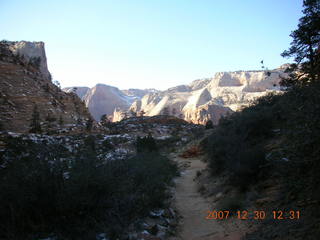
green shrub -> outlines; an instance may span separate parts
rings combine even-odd
[[[235,214],[236,212],[237,211],[242,210],[244,207],[244,200],[242,195],[240,194],[233,194],[225,197],[221,200],[219,202],[217,205],[217,209],[220,211],[230,211],[230,214]]]
[[[52,234],[60,239],[88,239],[95,238],[95,232],[106,232],[115,239],[124,232],[127,226],[138,217],[146,216],[151,209],[162,207],[167,197],[166,192],[166,186],[177,173],[177,166],[168,159],[156,153],[143,153],[131,158],[103,163],[97,158],[95,140],[88,136],[73,157],[61,144],[49,144],[45,142],[37,143],[21,138],[11,138],[7,140],[7,149],[2,155],[0,164],[5,167],[0,169],[0,231],[0,239],[31,239],[47,237]]]
[[[291,87],[288,91],[278,95],[268,95],[258,99],[242,111],[237,112],[226,118],[221,119],[219,124],[210,137],[205,141],[203,141],[204,147],[209,156],[209,166],[214,174],[220,173],[223,171],[229,171],[232,177],[232,181],[244,190],[248,185],[257,180],[261,172],[261,167],[266,165],[265,154],[265,146],[274,138],[281,138],[281,142],[278,147],[282,155],[269,161],[267,165],[273,164],[275,169],[272,172],[278,171],[285,172],[285,182],[287,182],[289,188],[299,195],[308,190],[313,189],[313,192],[319,192],[320,181],[316,173],[320,171],[320,152],[319,148],[320,144],[320,83],[316,82],[304,86],[302,85]],[[286,166],[272,161],[281,161],[282,158],[288,159]],[[296,178],[300,179],[297,185]],[[320,200],[320,194],[316,197]],[[274,129],[278,129],[276,134]]]
[[[213,128],[213,124],[212,120],[208,120],[205,125],[205,128],[208,129],[212,129]]]
[[[228,117],[221,119],[218,126],[207,140],[203,142],[205,150],[208,152],[209,158],[209,166],[214,174],[220,173],[224,171],[230,171],[234,183],[238,185],[240,189],[244,189],[253,182],[258,175],[260,170],[259,166],[263,165],[265,161],[265,151],[263,147],[263,144],[274,135],[272,130],[275,125],[274,112],[273,107],[275,104],[278,96],[272,95],[268,95],[252,103],[250,107],[245,108],[242,112],[237,112]]]
[[[141,138],[142,137],[137,137],[136,145],[136,149],[138,153],[147,152],[156,152],[158,149],[154,138],[149,134],[148,136]]]

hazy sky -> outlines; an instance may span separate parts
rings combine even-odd
[[[92,86],[99,82],[123,88],[154,88],[163,89],[181,84],[186,84],[195,79],[213,76],[214,72],[225,71],[260,69],[260,60],[264,59],[266,67],[271,69],[289,61],[280,56],[281,52],[289,47],[290,40],[289,33],[295,29],[301,16],[302,0],[122,0],[80,1],[56,0],[52,1],[40,0],[0,0],[0,39],[12,40],[45,41],[49,68],[54,80],[60,81],[63,86],[83,85]]]

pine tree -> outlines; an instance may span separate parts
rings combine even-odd
[[[213,128],[213,124],[212,120],[208,120],[205,125],[205,128],[208,129],[212,129]]]
[[[287,86],[309,82],[319,81],[320,63],[320,54],[319,50],[320,44],[320,0],[304,0],[303,3],[304,8],[303,11],[304,16],[299,19],[298,29],[292,32],[290,36],[293,38],[290,48],[281,54],[284,57],[293,57],[296,64],[292,64],[290,68],[288,69],[291,73],[290,78],[284,80],[282,84]]]
[[[61,115],[60,114],[59,121],[59,125],[62,126],[64,122],[63,123],[63,119]]]
[[[100,124],[105,127],[109,128],[111,126],[111,122],[106,114],[103,114],[100,119]]]
[[[42,131],[40,121],[40,114],[36,105],[35,105],[33,109],[32,118],[31,117],[30,131],[28,132],[35,133],[41,133]]]
[[[145,115],[145,111],[143,110],[141,110],[139,114],[139,116],[143,117]]]
[[[89,117],[86,123],[86,128],[88,131],[92,131],[91,130],[93,126],[93,119],[90,117]]]
[[[170,111],[168,107],[164,107],[166,108],[163,108],[162,113],[162,115],[169,115]]]
[[[137,115],[137,113],[132,109],[130,109],[130,116],[132,117],[136,117]]]

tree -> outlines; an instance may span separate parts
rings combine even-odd
[[[128,113],[127,112],[123,112],[121,115],[122,115],[122,119],[127,119],[128,117]]]
[[[138,153],[145,152],[154,152],[158,151],[158,148],[156,144],[155,140],[152,136],[151,133],[147,134],[149,135],[142,138],[138,136],[137,138],[136,145],[136,149]]]
[[[87,120],[86,124],[86,128],[88,131],[92,131],[91,130],[93,126],[93,120],[90,116]]]
[[[110,128],[109,127],[111,126],[111,122],[107,115],[108,114],[103,114],[100,119],[100,124],[104,127]]]
[[[168,107],[164,107],[166,108],[163,108],[162,113],[162,115],[169,115],[170,111]]]
[[[63,123],[63,119],[61,115],[60,114],[59,121],[59,125],[62,126],[64,122]]]
[[[50,88],[48,83],[44,85],[44,89],[46,92],[50,92]]]
[[[58,80],[54,80],[53,83],[55,85],[60,89],[61,89],[61,85],[59,81]]]
[[[290,78],[284,80],[282,84],[287,86],[304,83],[312,81],[313,82],[319,80],[320,62],[320,55],[319,51],[320,43],[320,0],[303,0],[303,11],[304,16],[299,19],[298,29],[292,32],[290,36],[293,38],[290,48],[281,54],[284,57],[293,57],[296,64],[292,64],[288,70],[291,74],[290,73]]]
[[[213,124],[212,120],[208,120],[205,125],[205,128],[208,129],[212,129],[213,128]]]
[[[30,64],[39,69],[41,61],[41,57],[31,57],[29,61],[29,65]]]
[[[137,113],[132,109],[130,109],[130,116],[132,117],[136,117],[137,115]]]
[[[53,116],[51,115],[53,114],[48,113],[45,119],[45,121],[49,122],[52,123],[50,122],[55,122],[57,119]]]
[[[31,121],[30,128],[29,132],[32,133],[40,133],[42,132],[40,120],[40,114],[38,110],[37,105],[35,105],[33,109],[33,111]]]
[[[141,110],[139,114],[139,116],[143,117],[145,115],[145,111],[143,110]]]

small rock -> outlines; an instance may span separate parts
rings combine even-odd
[[[267,197],[265,198],[263,198],[256,200],[256,204],[259,205],[263,205],[267,203],[273,202],[271,198]]]
[[[106,237],[106,233],[101,233],[96,235],[96,240],[110,240]]]
[[[153,236],[148,233],[144,231],[144,232],[138,234],[137,237],[138,240],[161,240],[161,238],[154,236]]]
[[[163,215],[164,214],[164,210],[162,209],[158,210],[150,211],[149,215],[151,216],[149,217],[157,218]]]

